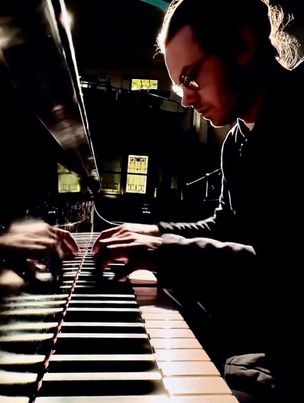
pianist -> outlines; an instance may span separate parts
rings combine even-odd
[[[159,47],[164,56],[169,75],[185,107],[192,107],[215,127],[234,123],[223,144],[221,157],[222,185],[219,205],[213,217],[193,223],[171,223],[161,222],[155,225],[125,224],[102,232],[94,245],[93,252],[107,260],[126,257],[129,261],[129,269],[159,266],[159,277],[204,298],[223,320],[224,338],[229,338],[234,345],[229,351],[242,353],[265,352],[270,358],[275,384],[259,395],[259,387],[248,391],[262,401],[298,401],[291,397],[296,389],[296,373],[290,369],[297,366],[293,361],[298,355],[300,335],[298,324],[301,291],[299,278],[302,244],[296,234],[303,228],[303,208],[295,202],[299,187],[303,180],[303,108],[298,100],[304,92],[303,66],[300,62],[298,44],[295,38],[283,31],[286,22],[280,8],[270,6],[268,0],[236,0],[224,1],[182,0],[173,2],[166,14],[158,42]],[[272,388],[277,392],[275,397]]]

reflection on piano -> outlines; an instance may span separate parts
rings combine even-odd
[[[80,255],[72,261],[63,261],[63,281],[55,294],[29,294],[7,297],[2,305],[1,314],[0,394],[2,401],[30,402],[43,403],[92,401],[97,402],[193,402],[236,403],[236,399],[180,314],[174,307],[164,307],[152,305],[140,305],[141,298],[150,287],[133,287],[128,283],[119,283],[111,280],[110,272],[100,280],[96,276],[93,258],[91,254],[92,233],[77,233],[76,237],[81,247]]]
[[[73,46],[66,20],[66,11],[63,0],[30,0],[23,2],[16,0],[2,0],[0,7],[0,61],[6,66],[10,80],[19,93],[26,101],[30,108],[53,137],[64,153],[65,165],[77,173],[92,186],[94,182],[99,180],[99,176],[82,97]]]

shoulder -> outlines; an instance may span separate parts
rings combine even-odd
[[[295,74],[301,74],[303,78],[304,70],[304,56],[291,71],[292,72]]]
[[[299,117],[299,112],[302,108],[302,103],[298,100],[302,98],[302,96],[304,89],[304,63],[302,62],[297,65],[294,69],[289,70],[282,67],[277,70],[270,79],[266,94],[265,100],[261,110],[259,120],[266,124],[268,121],[271,128],[277,122],[279,128],[283,129],[283,123],[286,122],[290,118]]]
[[[237,141],[237,137],[240,130],[239,127],[238,123],[236,122],[231,128],[228,132],[224,140],[222,147],[222,149],[233,146]]]
[[[304,58],[303,60],[297,64],[295,68],[291,70],[287,70],[284,76],[283,82],[284,87],[283,88],[288,92],[302,93],[304,86]]]
[[[294,70],[292,70],[293,79],[295,84],[295,87],[302,92],[304,87],[304,58],[296,67]]]

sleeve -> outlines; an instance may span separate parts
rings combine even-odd
[[[222,179],[221,192],[218,206],[215,210],[213,216],[196,222],[159,222],[158,227],[161,234],[168,233],[174,234],[189,238],[198,237],[207,237],[221,240],[225,240],[229,234],[227,234],[227,229],[233,228],[233,225],[235,214],[231,206],[229,189],[228,187],[224,168],[227,164],[226,160],[229,160],[230,149],[233,142],[228,139],[232,139],[233,133],[231,132],[227,137],[223,145],[221,155],[221,161]]]
[[[159,249],[155,251],[156,259],[155,263],[159,269],[159,279],[161,284],[166,287],[187,287],[187,282],[190,287],[191,293],[205,294],[209,292],[214,293],[215,291],[220,294],[224,290],[237,290],[241,289],[246,290],[243,284],[248,284],[255,279],[255,270],[252,268],[255,266],[256,258],[255,250],[249,245],[231,242],[223,242],[208,238],[186,238],[172,234],[165,234],[161,236],[163,241]]]

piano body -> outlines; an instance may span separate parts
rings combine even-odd
[[[81,248],[79,256],[62,262],[62,278],[60,282],[39,289],[39,284],[11,295],[2,295],[0,311],[0,400],[4,403],[74,403],[78,402],[135,403],[165,402],[176,403],[237,403],[231,391],[170,298],[166,301],[165,292],[153,284],[137,284],[136,280],[122,283],[114,280],[111,271],[101,274],[95,268],[91,247],[96,235],[92,229],[89,233],[77,232],[75,236]],[[82,178],[94,194],[99,180],[99,175],[96,163],[78,77],[76,61],[70,34],[62,18],[65,12],[64,3],[59,0],[29,0],[22,2],[15,0],[1,1],[0,10],[0,42],[3,73],[22,101],[27,100],[27,111],[35,116],[39,124],[52,140],[51,145],[58,159]]]

